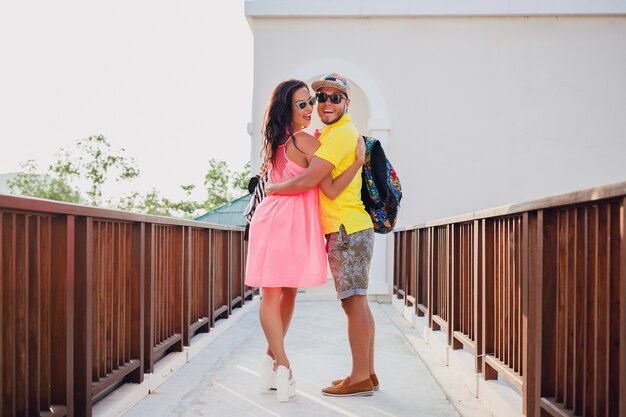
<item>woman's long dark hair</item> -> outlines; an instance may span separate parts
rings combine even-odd
[[[293,93],[304,86],[308,91],[308,86],[303,81],[291,79],[282,82],[278,84],[272,93],[269,103],[266,109],[262,133],[263,141],[263,153],[264,161],[261,172],[265,172],[273,163],[278,147],[294,134],[291,125],[292,115],[294,106],[292,104]]]

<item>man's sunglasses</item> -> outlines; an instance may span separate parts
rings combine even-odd
[[[325,103],[329,98],[332,104],[339,104],[343,99],[347,99],[347,97],[338,93],[326,94],[328,93],[321,92],[317,92],[316,94],[317,100],[318,98],[319,103]]]
[[[307,100],[299,100],[295,102],[293,104],[301,110],[304,110],[308,104],[312,107],[315,105],[317,100],[316,97],[312,96]]]

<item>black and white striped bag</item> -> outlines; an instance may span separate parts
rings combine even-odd
[[[244,217],[246,218],[247,222],[244,233],[244,240],[248,240],[248,236],[249,226],[257,206],[263,200],[266,195],[265,191],[266,175],[262,173],[263,174],[258,174],[250,178],[248,185],[248,190],[251,195],[250,200],[244,212]]]

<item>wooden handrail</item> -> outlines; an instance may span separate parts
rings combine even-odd
[[[522,393],[523,415],[536,417],[547,415],[626,416],[626,266],[626,182],[534,201],[472,213],[399,229],[394,232],[394,294],[419,316],[427,316],[427,326],[433,331],[443,330],[452,349],[464,348],[475,356],[475,371],[486,380],[501,377]],[[417,300],[416,306],[409,302],[410,298]]]
[[[255,290],[244,286],[244,274],[246,247],[241,228],[62,203],[45,200],[0,195],[0,313],[4,319],[0,321],[0,416],[41,415],[90,415],[94,403],[124,382],[142,382],[144,373],[152,372],[155,362],[170,352],[182,350],[197,332],[209,332],[216,320],[227,317],[254,295]]]
[[[141,222],[155,224],[186,226],[219,230],[242,231],[241,227],[216,224],[185,219],[154,215],[136,213],[113,209],[100,208],[72,203],[68,203],[36,198],[28,198],[4,194],[0,194],[0,208],[7,210],[13,210],[25,212],[81,216],[120,221]]]
[[[407,225],[395,228],[394,231],[398,232],[442,225],[457,223],[461,223],[488,218],[506,216],[525,212],[551,208],[557,208],[563,206],[571,206],[579,204],[587,204],[592,202],[626,195],[626,181],[617,183],[553,196],[526,202],[500,206],[450,217],[435,220],[413,225]]]

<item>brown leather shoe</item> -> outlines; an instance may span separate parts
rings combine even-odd
[[[374,390],[377,391],[379,390],[379,381],[376,374],[374,373],[375,374],[370,374],[370,378],[374,387]]]
[[[374,387],[370,378],[351,384],[350,377],[346,377],[342,382],[336,385],[322,389],[322,394],[329,396],[343,397],[346,396],[371,396],[374,391]]]
[[[379,389],[379,381],[376,374],[375,373],[370,375],[370,378],[374,387],[374,391],[378,391]],[[336,379],[338,380],[334,380],[331,382],[332,386],[335,386],[343,382],[345,380],[343,379]]]

